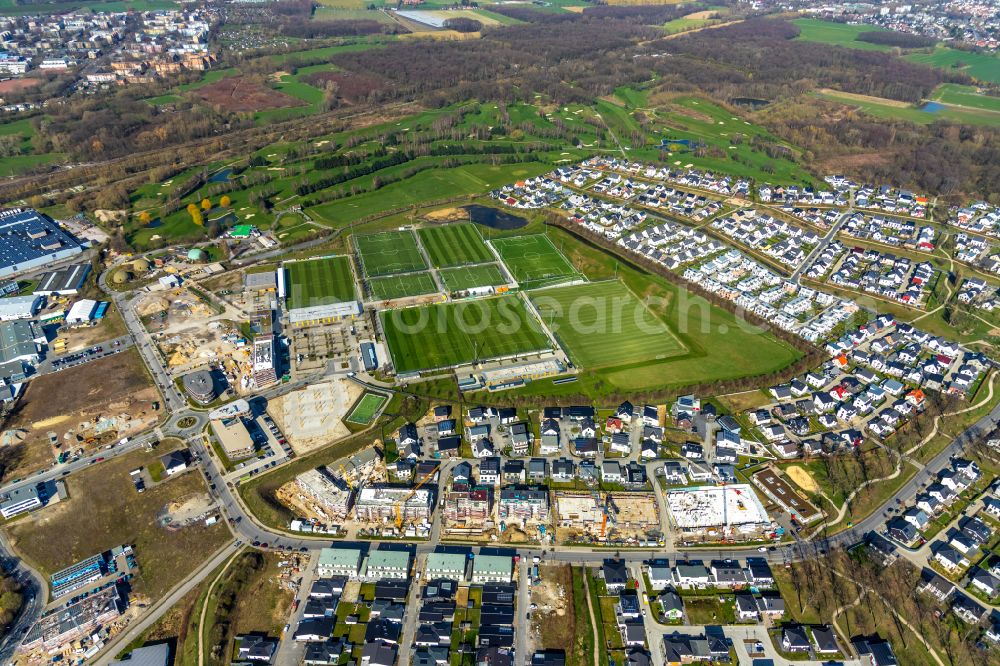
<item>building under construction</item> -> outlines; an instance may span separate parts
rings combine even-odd
[[[549,513],[549,495],[547,490],[536,487],[530,488],[505,488],[500,491],[500,497],[498,505],[499,520],[509,521],[514,520],[530,522],[547,522]]]
[[[600,539],[612,537],[643,539],[657,537],[662,534],[656,498],[652,492],[579,492],[557,491],[555,495],[555,507],[558,527],[569,531],[571,539],[575,533]]]
[[[92,634],[102,626],[112,622],[119,618],[128,605],[127,596],[121,593],[118,584],[114,584],[76,602],[43,615],[27,633],[19,649],[25,653],[40,648],[46,651],[54,651],[66,644]]]
[[[445,495],[444,502],[445,529],[465,529],[474,528],[479,531],[483,530],[486,522],[492,518],[492,494],[490,488],[483,486],[471,486],[465,483],[454,483]]]
[[[301,493],[313,504],[310,508],[318,514],[322,515],[331,520],[345,520],[349,513],[353,493],[346,483],[329,475],[325,467],[308,471],[296,476],[296,484]]]
[[[433,509],[434,499],[432,490],[375,484],[361,489],[358,494],[355,506],[356,520],[371,522],[387,522],[398,518],[405,522],[418,522],[430,519]]]

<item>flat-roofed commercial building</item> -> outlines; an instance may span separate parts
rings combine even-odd
[[[321,548],[317,568],[317,576],[324,578],[328,578],[336,576],[345,576],[349,578],[357,578],[359,574],[363,555],[361,549],[347,547]]]
[[[45,343],[46,339],[44,332],[32,321],[18,321],[0,322],[0,364],[5,364],[17,361],[21,361],[31,364],[37,363],[39,359],[41,346]]]
[[[44,502],[43,492],[41,486],[35,485],[31,485],[18,488],[0,496],[0,513],[6,519],[43,506]]]
[[[200,404],[205,405],[209,404],[214,401],[217,397],[211,372],[207,370],[198,370],[187,374],[182,377],[182,385],[186,393],[194,400]]]
[[[0,321],[9,321],[25,319],[30,319],[35,316],[41,307],[44,301],[44,297],[36,294],[0,298]]]
[[[41,296],[62,295],[75,295],[83,288],[90,271],[90,264],[79,264],[47,273],[40,279],[34,293]]]
[[[62,229],[48,217],[32,209],[14,209],[0,212],[0,277],[16,274],[44,266],[81,253],[83,249],[79,242]]]
[[[241,417],[230,418],[211,421],[213,431],[227,457],[231,460],[237,460],[251,456],[255,450],[255,445],[253,439]]]
[[[472,583],[508,583],[512,581],[513,573],[513,560],[511,556],[491,555],[480,555],[474,557],[472,579]]]

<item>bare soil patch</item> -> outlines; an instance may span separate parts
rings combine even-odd
[[[208,527],[201,521],[169,531],[158,518],[171,505],[187,503],[195,498],[208,498],[205,482],[199,473],[185,473],[150,487],[142,494],[137,493],[129,477],[129,470],[152,463],[162,451],[137,451],[87,468],[66,479],[69,498],[55,505],[30,514],[10,525],[8,531],[15,551],[44,572],[50,573],[89,556],[121,544],[133,544],[139,569],[133,583],[136,593],[151,599],[157,599],[196,568],[231,537],[227,526],[222,521]]]
[[[15,431],[17,435],[4,439],[19,442],[0,449],[0,461],[3,477],[26,473],[49,466],[62,449],[91,449],[152,427],[158,421],[160,412],[153,409],[153,402],[160,401],[160,395],[149,379],[136,350],[130,350],[60,372],[42,376],[29,382],[10,419],[3,427],[4,431]],[[50,444],[49,433],[54,433],[59,447]]]
[[[200,100],[208,104],[220,106],[225,112],[250,112],[270,109],[285,108],[302,105],[302,101],[244,77],[237,76],[225,78],[197,89],[193,94]]]
[[[794,483],[807,492],[814,493],[819,491],[819,486],[807,470],[798,466],[791,466],[785,469],[786,473]]]
[[[11,79],[4,81],[0,81],[0,94],[21,91],[38,86],[42,82],[41,79],[31,78],[25,78],[21,79]]]

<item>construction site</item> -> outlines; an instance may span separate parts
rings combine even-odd
[[[303,455],[332,441],[349,435],[350,431],[342,420],[363,392],[363,387],[342,377],[332,380],[311,385],[307,387],[281,396],[269,402],[268,411],[286,437],[296,454]]]
[[[316,326],[290,328],[292,369],[298,373],[310,373],[323,370],[331,363],[334,369],[344,371],[350,370],[350,358],[358,356],[359,340],[373,337],[368,319],[363,316],[352,320],[336,321]]]
[[[703,486],[678,489],[667,492],[667,507],[672,525],[683,535],[714,538],[722,540],[738,537],[743,540],[756,538],[772,530],[773,524],[764,507],[752,488],[744,483],[725,486]]]
[[[655,545],[664,537],[659,518],[659,511],[655,494],[650,492],[606,492],[600,491],[584,492],[556,491],[555,496],[555,508],[557,524],[557,540],[561,543],[584,543],[607,542]]]

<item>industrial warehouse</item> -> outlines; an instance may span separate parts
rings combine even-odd
[[[32,209],[11,209],[0,213],[0,273],[0,277],[17,274],[44,266],[48,264],[80,254],[83,250],[81,244],[61,228],[48,217]]]

